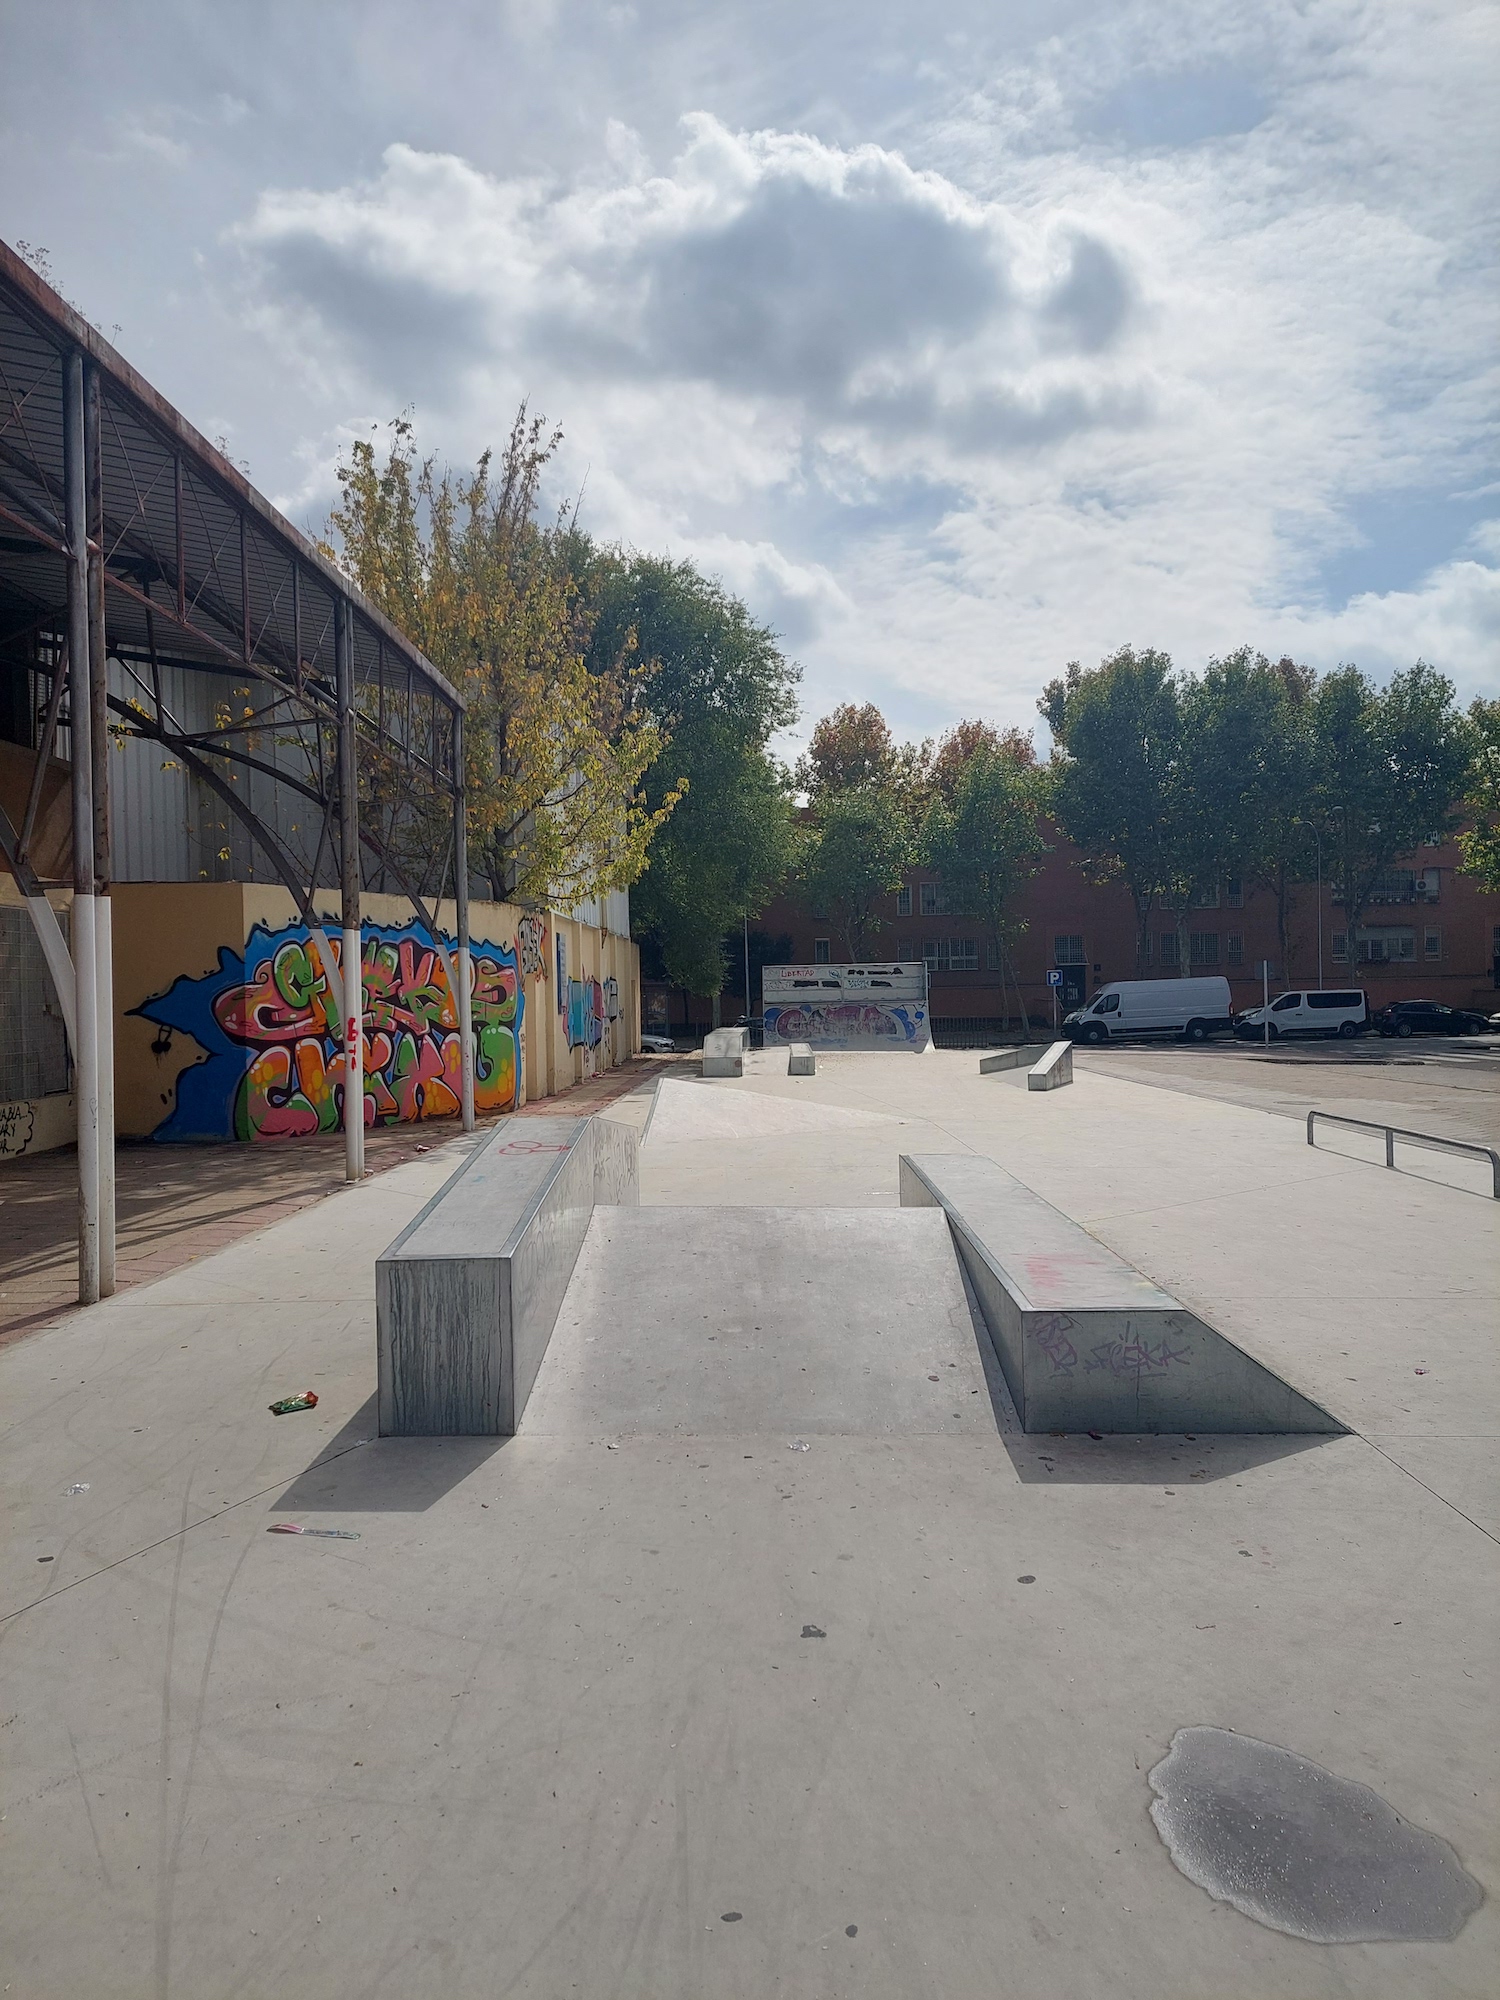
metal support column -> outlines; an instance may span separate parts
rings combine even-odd
[[[74,350],[65,360],[63,442],[66,534],[68,543],[67,601],[73,869],[72,944],[75,1021],[74,1075],[79,1195],[79,1301],[86,1305],[100,1298],[99,1167],[99,1080],[98,1071],[94,821],[92,799],[91,695],[89,661],[89,576],[83,356]]]
[[[339,797],[341,849],[343,1030],[344,1034],[344,1116],[346,1179],[358,1182],[363,1176],[364,1145],[363,1019],[360,848],[357,785],[358,762],[353,691],[353,638],[348,606],[342,599],[336,603],[335,637],[339,742]]]
[[[467,1133],[475,1130],[475,1087],[472,1021],[472,962],[469,926],[469,876],[467,850],[465,761],[463,715],[459,713],[454,716],[454,877],[457,936],[457,1002],[461,1048],[461,1103],[463,1128]]]
[[[98,1085],[98,1208],[100,1295],[107,1298],[115,1291],[116,1223],[114,1039],[111,881],[112,877],[107,658],[104,603],[102,470],[99,379],[95,366],[86,363],[84,374],[86,497],[88,536],[88,648],[90,695],[90,733],[95,901],[96,1038]]]

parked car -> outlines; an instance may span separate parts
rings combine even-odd
[[[675,1044],[670,1036],[656,1033],[644,1032],[641,1037],[641,1050],[643,1054],[668,1055],[675,1053]]]
[[[1455,1008],[1429,999],[1395,1001],[1377,1011],[1372,1020],[1381,1036],[1406,1038],[1416,1034],[1462,1035],[1490,1032],[1489,1017],[1475,1011]]]
[[[1267,1039],[1275,1040],[1285,1035],[1335,1034],[1348,1040],[1366,1031],[1371,1020],[1367,994],[1362,990],[1294,990],[1279,995],[1267,1005],[1250,1009],[1236,1016],[1233,1029],[1237,1037],[1248,1040]]]
[[[1177,1034],[1192,1042],[1231,1028],[1230,988],[1226,978],[1219,976],[1108,983],[1085,1007],[1069,1013],[1062,1024],[1069,1038],[1080,1043],[1100,1043],[1129,1036]]]

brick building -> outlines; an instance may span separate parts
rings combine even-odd
[[[1460,853],[1450,841],[1421,849],[1389,873],[1358,929],[1352,965],[1344,919],[1327,886],[1312,883],[1293,892],[1287,965],[1281,965],[1274,897],[1231,880],[1191,915],[1187,931],[1191,971],[1228,977],[1236,1008],[1259,1001],[1259,961],[1271,960],[1273,992],[1289,985],[1362,985],[1374,1007],[1395,999],[1424,997],[1488,1012],[1500,1008],[1500,901],[1459,872]],[[1077,849],[1053,827],[1046,856],[1022,903],[1028,926],[1014,950],[1024,1001],[1033,1024],[1051,1020],[1050,968],[1062,971],[1061,1004],[1072,1007],[1108,981],[1136,976],[1134,909],[1123,885],[1095,886],[1084,877]],[[941,884],[930,872],[918,869],[886,900],[874,955],[928,963],[931,1014],[939,1039],[984,1035],[1019,1022],[1013,986],[1004,994],[979,923],[947,914]],[[845,946],[834,923],[786,893],[753,920],[754,930],[791,945],[773,955],[807,963],[844,960]],[[679,1032],[699,1030],[711,1020],[711,1002],[658,989],[644,997],[658,1022]],[[1176,977],[1178,938],[1171,913],[1157,912],[1150,925],[1148,977]],[[722,1017],[731,1022],[743,1006],[743,971],[735,956],[722,1000]]]

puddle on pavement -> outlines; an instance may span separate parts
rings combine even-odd
[[[1168,1756],[1150,1772],[1153,1820],[1178,1870],[1213,1896],[1273,1929],[1318,1943],[1452,1939],[1483,1900],[1483,1892],[1446,1841],[1405,1821],[1376,1792],[1280,1747],[1214,1727],[1190,1727],[1175,1733]]]

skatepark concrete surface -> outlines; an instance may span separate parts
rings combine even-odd
[[[643,1130],[640,1210],[598,1208],[517,1437],[376,1440],[373,1261],[462,1159],[462,1140],[0,1352],[4,1471],[0,1983],[20,2000],[107,1996],[841,1996],[1489,1996],[1500,1963],[1494,1321],[1500,1205],[1448,1183],[1309,1148],[1293,1120],[1080,1069],[1071,1089],[1028,1095],[1023,1074],[978,1078],[975,1055],[820,1057],[817,1077],[790,1079],[757,1054],[740,1080],[670,1080],[608,1111]],[[1351,1427],[1343,1438],[1019,1436],[936,1211],[897,1208],[901,1152],[987,1154]],[[1487,1898],[1452,1939],[1320,1945],[1269,1927],[1180,1874],[1152,1821],[1149,1778],[1182,1728],[1252,1736],[1377,1793],[1404,1822],[1447,1841]],[[268,1403],[311,1386],[317,1409],[277,1418]],[[269,1535],[282,1520],[359,1539]]]

